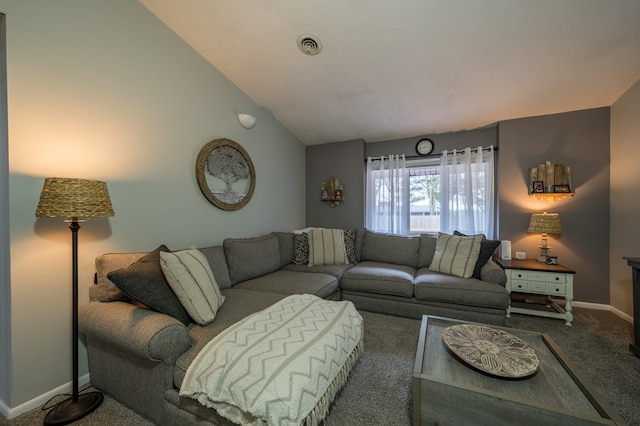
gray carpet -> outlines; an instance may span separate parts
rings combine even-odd
[[[325,424],[329,426],[360,425],[412,425],[412,397],[411,386],[413,365],[420,321],[362,312],[365,322],[365,351],[353,370],[348,383],[337,396]],[[567,354],[577,367],[591,382],[593,386],[630,425],[640,426],[640,359],[629,353],[628,346],[633,334],[631,325],[608,311],[574,309],[575,321],[572,327],[565,326],[563,321],[515,314],[510,322],[512,327],[548,333]],[[105,401],[93,414],[73,424],[82,425],[150,425],[152,424],[106,396]],[[10,421],[0,419],[0,425],[41,425],[45,412],[37,409]]]

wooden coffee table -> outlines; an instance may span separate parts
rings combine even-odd
[[[442,340],[442,332],[446,327],[467,322],[427,315],[423,316],[413,376],[414,425],[533,425],[537,426],[550,424],[567,425],[621,425],[625,423],[577,371],[551,338],[546,334],[492,326],[514,335],[526,342],[536,353],[541,363],[536,374],[526,379],[512,380],[494,377],[471,368],[449,352]]]

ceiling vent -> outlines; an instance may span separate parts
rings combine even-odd
[[[314,55],[318,54],[321,50],[322,46],[320,42],[316,36],[308,34],[304,34],[298,37],[298,46],[302,52],[308,55]]]

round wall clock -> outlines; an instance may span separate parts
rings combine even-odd
[[[425,138],[421,139],[417,143],[415,148],[418,155],[424,156],[428,155],[432,153],[434,149],[434,143],[431,139]]]

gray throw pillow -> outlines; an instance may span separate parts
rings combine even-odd
[[[169,286],[166,280],[160,264],[160,252],[171,252],[164,244],[155,250],[144,256],[128,267],[107,273],[107,278],[130,297],[157,311],[174,317],[185,325],[191,323],[191,318]]]

